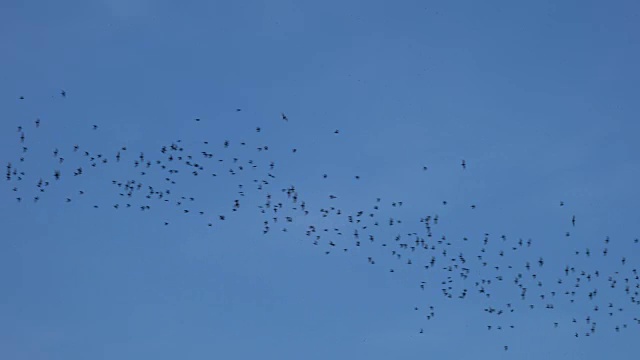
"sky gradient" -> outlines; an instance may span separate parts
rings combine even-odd
[[[25,171],[23,182],[7,181],[0,187],[0,320],[0,358],[7,359],[329,359],[603,359],[635,359],[638,352],[640,306],[631,303],[619,287],[608,291],[606,277],[619,271],[619,282],[640,266],[640,238],[638,113],[640,6],[636,2],[562,1],[513,2],[509,1],[197,1],[105,0],[101,1],[3,1],[0,5],[0,152],[4,167],[9,162]],[[624,306],[624,312],[599,319],[598,332],[585,338],[585,319],[595,304],[582,296],[572,304],[558,298],[549,312],[531,284],[531,299],[522,301],[511,280],[520,270],[477,270],[485,278],[503,274],[506,280],[485,299],[471,280],[455,285],[470,290],[468,299],[444,298],[439,281],[450,274],[423,270],[431,255],[397,260],[378,243],[408,232],[425,232],[421,218],[439,216],[433,241],[444,235],[452,243],[450,253],[476,259],[486,232],[491,236],[486,262],[521,268],[526,261],[539,271],[549,291],[568,266],[603,273],[597,283],[579,289],[598,287],[601,306]],[[194,176],[184,166],[172,186],[152,167],[144,177],[132,164],[142,151],[147,159],[161,159],[160,148],[174,143],[195,156],[206,150],[229,165],[236,156],[248,169],[232,176],[222,164],[218,176]],[[156,202],[151,210],[125,209],[123,203],[142,204],[146,199],[123,200],[113,182],[132,179],[172,190],[174,196],[195,197],[191,212],[205,211],[207,215],[185,214],[181,208]],[[282,189],[293,185],[311,210],[308,216],[298,214],[286,233],[280,219],[265,236],[260,208],[268,191],[276,202],[288,203]],[[352,247],[352,225],[335,216],[322,217],[318,209],[334,206],[349,214],[378,205],[381,225],[374,243]],[[319,246],[305,235],[306,225],[345,229],[342,237],[326,231]],[[37,194],[36,183],[60,168],[64,177],[44,194]],[[515,303],[519,310],[498,318],[483,311],[485,307]],[[265,178],[272,160],[276,165],[268,189],[257,190],[253,178]],[[108,156],[110,163],[90,168],[82,152]],[[326,245],[330,240],[351,245],[348,252]],[[231,210],[239,191],[247,191],[237,212]],[[510,251],[520,237],[533,245]],[[393,227],[385,226],[391,216],[404,222]],[[51,154],[57,148],[65,160],[61,165]],[[26,142],[21,145],[17,126],[23,126]],[[433,319],[424,319],[429,305],[435,307]],[[85,172],[81,177],[72,174],[81,162]],[[124,145],[122,162],[113,158]]]

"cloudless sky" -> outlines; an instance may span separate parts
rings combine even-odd
[[[635,1],[197,1],[181,2],[145,0],[7,1],[0,2],[0,145],[4,182],[0,189],[0,359],[414,359],[437,358],[470,359],[635,359],[638,350],[640,308],[624,292],[624,279],[640,266],[640,212],[639,121],[640,7]],[[399,260],[390,255],[397,234],[425,233],[420,218],[439,215],[432,242],[447,236],[453,257],[462,252],[473,264],[473,276],[466,280],[444,270],[424,270],[432,254],[408,253]],[[132,164],[142,151],[147,159],[165,159],[160,147],[177,143],[201,162],[202,150],[216,155],[197,178],[183,165],[173,185],[153,166],[145,176]],[[578,289],[574,304],[564,295],[541,301],[534,281],[528,278],[530,297],[523,302],[512,280],[528,261],[539,273],[545,291],[564,291],[574,283],[556,284],[567,265],[602,276]],[[126,200],[112,181],[134,180],[159,189],[171,188],[173,199],[184,195],[192,213],[184,214],[181,207],[140,196]],[[362,210],[368,214],[377,203],[380,228],[361,230],[363,246],[354,247],[352,224],[334,214],[323,218],[318,209],[340,208],[345,215]],[[265,236],[261,211],[267,191],[287,208]],[[293,185],[311,211],[306,217],[294,209],[282,189]],[[473,282],[501,275],[506,279],[486,299]],[[443,297],[441,281],[452,275],[456,290],[469,289],[465,299]],[[304,233],[308,224],[327,230],[318,246]],[[91,168],[82,152],[102,153],[110,162]],[[611,317],[591,311],[595,303],[625,308]],[[5,163],[24,170],[23,180],[4,180]],[[517,304],[517,311],[497,317],[482,309]],[[491,234],[484,268],[477,260],[485,232]],[[259,191],[252,179],[267,179],[270,161],[276,162],[268,185]],[[588,314],[598,318],[598,332],[586,338]],[[36,183],[40,177],[56,183],[39,195]],[[246,191],[237,212],[230,211],[239,191]],[[247,169],[229,174],[235,156]],[[597,287],[600,298],[590,302],[585,293]],[[510,250],[521,237],[533,245]],[[115,153],[124,145],[123,162],[115,163]],[[283,233],[285,213],[295,219]],[[619,279],[616,289],[609,288],[608,275]],[[65,160],[61,165],[51,153],[57,148]],[[59,183],[52,179],[55,168],[64,172]],[[26,142],[21,145],[17,126],[23,126]],[[369,242],[366,231],[375,231],[376,242]],[[433,305],[435,316],[427,321],[428,307]],[[84,175],[72,176],[79,163]],[[388,227],[390,217],[404,221]],[[138,205],[148,203],[153,207],[142,212]]]

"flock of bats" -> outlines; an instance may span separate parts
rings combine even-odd
[[[624,256],[608,254],[616,242],[629,241],[640,251],[639,239],[602,239],[600,248],[575,250],[564,264],[548,264],[542,256],[532,254],[533,241],[486,233],[474,238],[452,239],[439,229],[440,215],[430,214],[404,220],[395,214],[403,205],[403,200],[390,201],[377,197],[355,211],[346,211],[337,194],[328,194],[327,206],[318,207],[305,200],[295,185],[282,186],[276,173],[282,162],[271,158],[269,146],[230,139],[220,143],[203,142],[191,149],[178,139],[152,151],[136,152],[124,146],[103,153],[72,143],[50,149],[33,149],[50,153],[49,162],[36,164],[40,174],[27,173],[23,168],[33,152],[30,137],[48,125],[34,118],[31,124],[17,125],[15,157],[6,163],[6,185],[17,205],[60,201],[62,206],[73,206],[78,198],[88,197],[86,189],[77,189],[59,199],[48,195],[57,184],[74,177],[88,177],[94,182],[103,181],[115,190],[116,200],[109,204],[97,203],[89,205],[94,208],[110,207],[115,211],[151,211],[160,206],[173,207],[177,214],[200,217],[204,226],[214,228],[241,210],[254,211],[261,217],[259,231],[264,237],[273,234],[304,239],[327,255],[334,253],[355,253],[354,259],[395,272],[402,267],[412,267],[424,273],[424,280],[415,285],[424,291],[438,291],[445,299],[469,299],[491,304],[482,309],[496,319],[486,326],[487,331],[499,332],[517,328],[510,314],[534,310],[562,313],[548,326],[567,330],[575,337],[595,336],[599,331],[640,331],[640,275],[634,264]],[[187,194],[180,185],[186,178],[206,182],[219,177],[237,180],[234,200],[224,209],[213,210],[195,194]],[[91,179],[93,168],[115,166],[127,170],[127,179]],[[428,321],[436,316],[435,307],[427,305],[414,307],[416,314]],[[574,215],[567,214],[567,228],[579,226]],[[169,226],[181,218],[163,219],[160,226]],[[469,172],[467,161],[461,160],[459,170]],[[288,116],[282,113],[273,120],[289,122]],[[99,125],[93,125],[87,130],[100,132]],[[339,129],[326,136],[341,136]],[[244,200],[253,196],[259,205]],[[580,258],[580,266],[570,264],[576,258]],[[474,211],[482,211],[473,204],[467,204]],[[417,171],[427,171],[427,166],[418,166]],[[440,207],[448,207],[448,201],[442,200]],[[361,176],[352,174],[353,181],[359,181]],[[67,98],[67,92],[61,91],[60,98]],[[263,129],[256,125],[255,132],[260,134]],[[559,200],[556,206],[564,207],[565,203]],[[371,252],[372,247],[380,247],[379,251]],[[18,101],[28,101],[22,95]],[[424,327],[416,331],[424,334]],[[331,177],[325,173],[321,179]]]

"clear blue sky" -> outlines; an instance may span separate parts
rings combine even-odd
[[[0,195],[0,359],[373,359],[635,359],[638,352],[640,306],[629,301],[638,283],[631,271],[640,267],[640,238],[638,114],[640,6],[632,1],[210,1],[177,2],[144,0],[0,2],[0,150],[4,170]],[[133,164],[142,151],[146,159],[168,161],[159,149],[174,142],[206,168],[195,178],[185,163],[170,165],[181,173],[168,175],[155,163],[148,169]],[[262,234],[267,191],[281,207],[277,224],[268,215],[270,233]],[[310,211],[306,216],[279,190],[293,185]],[[143,182],[144,187],[129,198],[111,180]],[[414,231],[436,249],[399,249],[398,244],[414,240]],[[170,202],[144,197],[147,185],[159,190],[171,189]],[[442,268],[448,265],[470,268],[468,279]],[[6,162],[26,173],[4,180]],[[84,150],[109,160],[92,168]],[[433,237],[428,239],[420,219],[431,215]],[[520,272],[528,294],[524,301],[514,280]],[[317,245],[304,232],[313,224],[321,237]],[[346,216],[363,210],[361,224],[348,223]],[[597,323],[597,331],[587,338],[586,316]],[[492,279],[482,295],[474,282]],[[36,186],[40,178],[51,183],[42,194]],[[504,310],[501,316],[482,311],[487,307]],[[355,247],[354,228],[359,228],[361,247]],[[26,141],[21,145],[17,126],[22,126]],[[253,179],[269,181],[259,191]],[[52,179],[56,168],[63,174],[59,182]],[[433,255],[437,266],[424,269]],[[114,155],[125,145],[119,164]],[[462,252],[467,265],[454,260]],[[389,227],[389,217],[403,222]],[[452,299],[442,294],[451,285]],[[565,277],[565,266],[576,271]],[[215,154],[204,160],[201,151]],[[84,174],[72,176],[81,165]]]

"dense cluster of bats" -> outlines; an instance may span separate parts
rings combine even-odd
[[[639,239],[602,239],[600,249],[577,249],[571,258],[581,258],[581,266],[573,266],[568,256],[565,264],[548,264],[542,256],[532,254],[533,241],[484,234],[476,238],[451,239],[437,228],[441,216],[434,214],[418,216],[414,219],[402,219],[393,213],[404,205],[402,200],[388,201],[376,196],[367,206],[356,206],[356,211],[347,211],[336,194],[328,194],[326,207],[313,207],[293,184],[278,188],[276,161],[270,158],[269,145],[256,145],[230,139],[218,144],[205,141],[189,149],[180,139],[170,142],[154,151],[134,153],[125,145],[104,154],[72,143],[49,149],[36,149],[51,153],[50,162],[38,164],[39,174],[26,173],[22,168],[31,153],[30,135],[47,125],[38,118],[16,127],[17,152],[14,158],[6,163],[5,184],[14,195],[12,200],[19,204],[59,201],[72,206],[77,198],[87,196],[85,189],[77,189],[59,199],[47,196],[51,188],[71,177],[91,177],[92,168],[117,166],[128,171],[129,179],[94,179],[114,188],[118,200],[110,204],[92,203],[93,208],[109,207],[116,211],[150,211],[159,206],[173,207],[179,215],[201,217],[203,225],[213,228],[241,211],[254,211],[262,217],[259,232],[265,235],[286,233],[306,240],[325,254],[354,252],[358,248],[356,258],[376,246],[388,255],[384,259],[370,253],[361,258],[369,264],[386,267],[390,273],[404,267],[412,267],[424,272],[424,280],[415,285],[424,291],[438,291],[446,299],[481,299],[493,304],[482,309],[496,319],[485,328],[493,332],[517,328],[510,318],[511,313],[538,309],[551,312],[560,307],[564,314],[548,326],[567,330],[574,337],[594,336],[600,331],[640,331],[640,276],[636,267],[625,256],[609,254],[615,242],[629,241],[638,245]],[[236,198],[225,209],[214,212],[199,200],[198,194],[185,194],[180,185],[187,177],[204,181],[224,176],[237,179]],[[427,321],[437,316],[434,306],[415,306],[414,311]],[[250,196],[257,198],[258,208],[246,210],[244,199]],[[567,214],[567,228],[579,226],[574,215]],[[466,160],[460,160],[460,171],[472,171]],[[160,227],[181,221],[177,218],[161,220]],[[288,116],[282,113],[273,120],[289,122]],[[99,125],[93,125],[87,130],[99,132]],[[327,136],[341,136],[338,129]],[[61,91],[60,98],[67,98],[67,92]],[[416,168],[427,172],[427,165]],[[256,127],[254,132],[261,133],[262,127]],[[475,204],[466,204],[477,212]],[[360,175],[350,175],[357,182]],[[500,295],[492,297],[497,287]],[[505,298],[504,293],[511,293],[513,297]],[[518,252],[517,260],[509,256]],[[444,199],[440,206],[449,206]],[[562,200],[556,206],[566,206]]]

